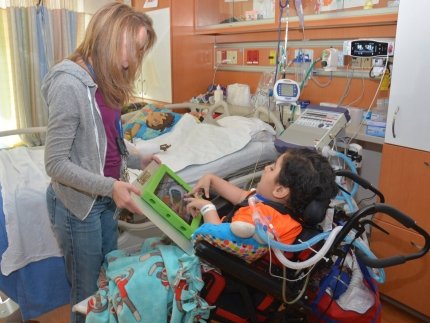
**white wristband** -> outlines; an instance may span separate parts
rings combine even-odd
[[[216,211],[216,208],[214,204],[210,203],[211,204],[207,204],[202,207],[201,206],[200,213],[204,216],[207,212],[212,211]]]

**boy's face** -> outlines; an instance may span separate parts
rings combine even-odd
[[[279,156],[275,163],[268,165],[265,167],[260,181],[257,185],[256,192],[269,199],[274,199],[274,192],[279,185],[277,181],[281,170],[283,159],[285,156],[285,154],[281,154],[283,155]]]

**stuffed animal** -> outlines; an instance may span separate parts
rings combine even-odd
[[[216,247],[241,258],[250,263],[260,258],[268,252],[268,246],[259,242],[252,238],[242,238],[233,233],[231,229],[231,223],[223,223],[219,224],[203,223],[193,234],[193,241],[205,241]]]

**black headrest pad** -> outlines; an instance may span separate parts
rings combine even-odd
[[[326,199],[324,200],[314,200],[309,203],[305,209],[303,213],[303,220],[305,224],[312,226],[314,226],[319,223],[323,220],[326,214],[326,211],[330,203],[330,199]]]

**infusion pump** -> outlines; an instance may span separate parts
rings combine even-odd
[[[274,87],[274,91],[273,93],[276,104],[285,103],[293,103],[297,102],[297,101],[300,96],[300,85],[296,81],[289,79],[280,79],[276,81]]]
[[[345,126],[350,119],[349,111],[345,108],[339,107],[334,108],[330,107],[312,105],[308,105],[304,110],[297,120],[284,131],[275,141],[275,146],[278,152],[283,152],[292,147],[308,147],[313,148],[319,151],[322,151],[323,147],[328,145]]]

